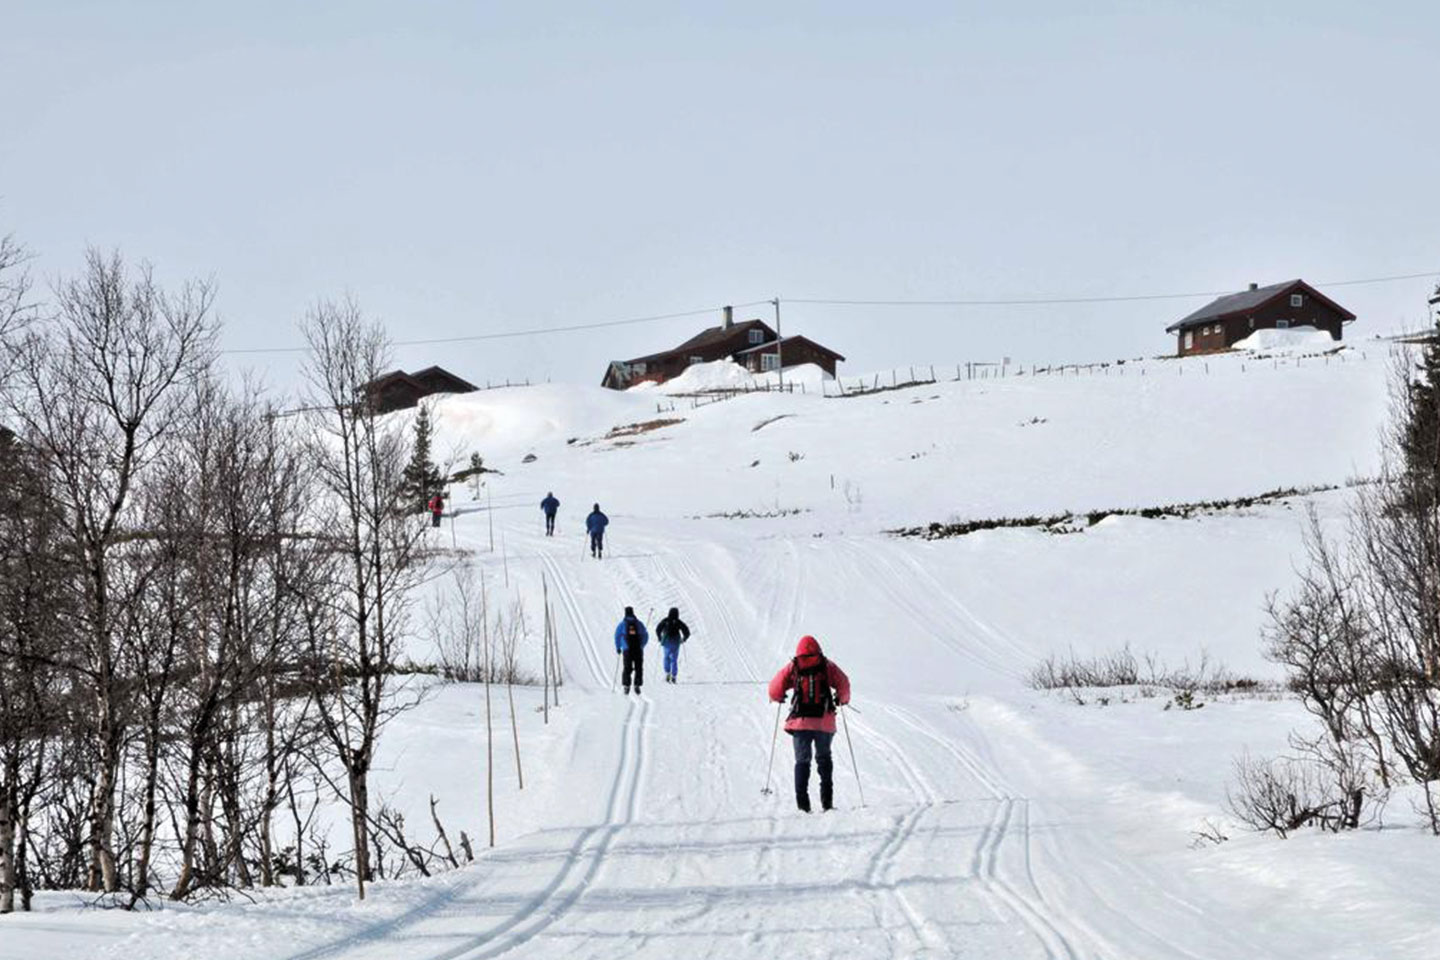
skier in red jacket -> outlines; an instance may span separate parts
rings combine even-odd
[[[768,690],[771,702],[783,703],[786,691],[795,689],[791,710],[784,728],[792,737],[795,756],[795,786],[797,807],[806,813],[811,810],[808,787],[812,752],[816,759],[820,782],[821,809],[830,810],[833,806],[833,766],[831,745],[836,729],[835,706],[849,704],[851,682],[839,666],[825,658],[816,639],[807,635],[799,641],[795,658],[771,679]]]

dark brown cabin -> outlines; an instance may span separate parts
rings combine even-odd
[[[768,324],[758,319],[734,323],[732,307],[725,307],[723,324],[705,330],[671,350],[623,361],[611,361],[602,380],[602,386],[619,391],[643,382],[661,383],[679,375],[692,364],[728,359],[741,363],[754,372],[775,368],[761,363],[775,363],[773,357],[777,334]],[[820,363],[833,376],[836,362],[845,358],[803,337],[787,337],[780,350],[786,367],[809,362]],[[773,358],[765,362],[763,349],[769,346]],[[791,342],[796,344],[792,355]]]
[[[836,375],[837,363],[845,360],[843,356],[803,336],[798,335],[748,348],[737,353],[735,359],[753,373],[771,372],[779,369],[782,361],[787,368],[805,364],[816,364],[832,377]]]
[[[1343,340],[1343,327],[1356,319],[1355,315],[1299,279],[1262,287],[1252,283],[1248,290],[1223,296],[1166,328],[1177,336],[1177,356],[1186,356],[1227,350],[1259,329],[1281,329],[1306,326],[1328,332],[1335,341]]]
[[[415,407],[424,397],[444,393],[467,393],[476,390],[475,386],[438,366],[432,366],[413,374],[400,370],[395,370],[377,377],[362,388],[371,409],[374,413],[381,414]]]

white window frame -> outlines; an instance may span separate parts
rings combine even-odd
[[[1298,308],[1303,306],[1303,294],[1295,293],[1290,294],[1290,306],[1293,308]]]
[[[780,369],[780,358],[778,353],[768,352],[760,354],[760,366],[761,372],[774,372]]]
[[[1194,344],[1194,333],[1192,329],[1185,331],[1183,340],[1184,344],[1184,349],[1188,350],[1193,348]]]
[[[688,358],[688,365],[700,364],[706,362],[703,356],[693,355]]]
[[[758,345],[763,343],[765,336],[764,331],[758,328],[752,328],[748,333],[748,340],[751,345]]]
[[[1289,329],[1291,326],[1291,320],[1287,319],[1278,319],[1276,322],[1276,329]]]

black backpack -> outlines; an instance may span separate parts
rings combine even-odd
[[[639,627],[638,622],[633,618],[626,618],[625,625],[625,641],[627,649],[633,651],[639,649]]]
[[[822,655],[814,666],[801,667],[798,657],[791,661],[795,692],[789,717],[794,718],[819,718],[835,712],[835,703],[828,676],[828,662]]]

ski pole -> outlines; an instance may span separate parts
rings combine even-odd
[[[613,693],[618,685],[622,656],[617,650],[616,659],[616,664],[615,673],[612,679],[612,683],[611,692]]]
[[[852,767],[857,783],[857,789],[862,807],[866,806],[863,794],[863,790],[853,748],[853,744],[848,727],[848,719],[845,717],[848,711],[844,709],[846,705],[842,705],[840,712],[844,731],[852,763]]]
[[[777,702],[774,730],[772,734],[772,746],[767,767],[766,785],[762,790],[762,794],[769,795],[775,793],[771,787],[771,778],[773,767],[773,762],[779,727],[781,710],[784,700],[782,694],[782,699]]]

